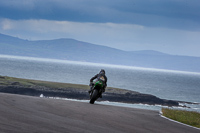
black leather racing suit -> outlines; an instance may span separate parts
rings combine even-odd
[[[103,83],[103,92],[105,92],[105,88],[107,87],[107,78],[105,74],[104,73],[100,73],[98,74],[97,74],[93,77],[90,79],[90,91],[92,89],[93,85],[94,84],[92,84],[94,79],[97,79],[101,77],[102,75],[104,77],[105,81]]]

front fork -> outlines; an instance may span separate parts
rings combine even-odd
[[[91,98],[93,93],[94,87],[95,86],[90,86],[90,88],[91,92],[89,93],[90,97],[91,100]]]
[[[95,86],[96,85],[92,85],[91,87],[90,85],[90,89],[91,91],[89,95],[90,95],[90,99],[91,99]],[[100,89],[99,92],[99,98],[102,94],[102,89]]]
[[[92,97],[92,93],[93,95],[94,88],[93,88],[89,95],[90,95],[90,100]],[[99,90],[98,98],[101,96],[102,98],[101,94],[102,96],[102,90]]]

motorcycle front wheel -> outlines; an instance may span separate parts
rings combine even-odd
[[[99,91],[95,89],[93,92],[92,96],[90,100],[90,104],[94,104],[95,100],[97,100],[98,96],[97,98],[99,92],[97,92]]]

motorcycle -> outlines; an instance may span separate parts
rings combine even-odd
[[[103,91],[103,85],[104,87],[103,82],[104,81],[98,80],[93,83],[93,87],[90,94],[90,104],[94,104],[94,103],[101,95]]]

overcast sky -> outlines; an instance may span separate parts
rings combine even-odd
[[[166,53],[177,55],[181,55],[200,56],[200,0],[0,0],[0,33],[30,40],[42,40],[64,38],[72,38],[78,40],[96,44],[103,45],[127,51],[144,50],[155,50]]]

